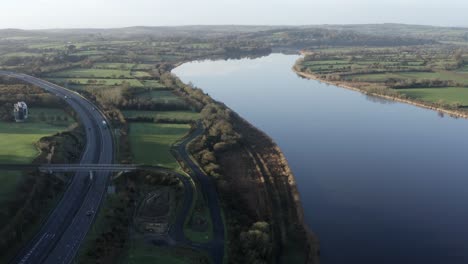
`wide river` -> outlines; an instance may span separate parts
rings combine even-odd
[[[284,152],[294,173],[301,196],[307,223],[318,236],[321,244],[321,262],[325,264],[360,263],[412,263],[445,263],[449,264],[468,263],[468,121],[440,115],[436,112],[409,105],[367,96],[357,92],[298,77],[291,69],[298,56],[275,54],[263,58],[220,61],[204,61],[187,63],[172,71],[185,82],[191,82],[218,100],[223,102],[273,138]]]

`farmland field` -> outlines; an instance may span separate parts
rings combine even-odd
[[[436,72],[397,72],[395,73],[391,72],[387,73],[367,74],[360,74],[347,76],[346,79],[351,80],[356,80],[370,82],[384,82],[389,79],[414,80],[428,79],[429,80],[442,80],[459,82],[463,84],[468,84],[468,73],[461,73],[445,71],[440,71]]]
[[[143,123],[130,123],[130,143],[134,158],[134,162],[138,164],[161,165],[172,168],[178,168],[178,164],[170,152],[170,148],[173,143],[185,135],[189,130],[190,126],[183,124],[165,124]]]
[[[38,53],[22,52],[12,52],[14,53],[9,53],[1,55],[0,57],[38,57],[42,56],[42,53]]]
[[[459,104],[462,106],[468,106],[468,88],[454,87],[448,87],[446,88],[427,88],[399,89],[398,92],[405,94],[410,97],[420,99],[425,101],[437,103],[452,104]]]
[[[129,70],[111,69],[85,69],[78,68],[74,69],[70,69],[53,73],[48,75],[49,77],[62,78],[110,78],[114,79],[121,78],[125,79],[126,78],[130,79],[134,77],[132,77]]]
[[[133,77],[140,78],[150,77],[152,76],[148,73],[144,71],[132,71],[131,74]]]
[[[133,70],[149,70],[153,68],[155,66],[151,64],[137,64],[134,68],[133,66]]]
[[[108,53],[112,53],[110,52],[95,50],[83,50],[85,51],[81,51],[74,53],[73,54],[73,55],[82,56],[87,56],[100,55],[104,55]]]
[[[149,88],[164,89],[168,89],[165,86],[158,81],[156,80],[143,80],[142,82],[144,86]]]
[[[369,82],[383,82],[389,78],[393,78],[397,77],[396,74],[390,73],[379,73],[377,74],[361,74],[346,76],[345,79],[350,80],[355,80]]]
[[[416,79],[431,79],[450,80],[461,83],[465,84],[468,84],[468,73],[460,73],[448,71],[438,71],[436,72],[430,72],[408,73],[402,73],[399,75],[406,77]]]
[[[30,118],[24,123],[4,122],[0,122],[0,163],[30,163],[39,153],[34,144],[42,137],[52,135],[60,131],[66,130],[68,126],[73,122],[72,118],[67,115],[63,110],[46,108],[34,108],[30,110]]]
[[[191,250],[185,249],[174,248],[164,247],[158,247],[144,244],[143,242],[135,242],[131,247],[128,252],[126,259],[123,263],[134,264],[147,264],[154,263],[177,264],[190,264],[203,263],[196,259],[197,254]]]
[[[153,90],[153,91],[146,92],[140,93],[136,95],[136,98],[142,98],[151,100],[156,101],[175,102],[183,102],[183,100],[179,97],[174,94],[170,91]]]
[[[100,69],[109,69],[126,70],[131,70],[135,65],[136,64],[128,63],[95,63],[93,66],[93,68]]]
[[[173,119],[191,121],[196,120],[200,118],[200,114],[196,112],[186,111],[147,111],[129,110],[125,110],[127,111],[122,111],[125,117],[130,117],[128,118],[137,117],[146,117],[158,119]]]
[[[345,81],[347,85],[359,87],[364,90],[369,89],[373,92],[394,96],[400,96],[398,93],[403,94],[410,98],[420,100],[443,107],[456,108],[463,111],[468,104],[468,68],[466,64],[467,58],[461,49],[455,51],[449,48],[419,47],[410,49],[394,48],[381,49],[375,48],[366,49],[360,48],[338,51],[331,49],[326,49],[306,55],[299,63],[297,70],[314,74],[318,77],[332,81]],[[396,89],[397,93],[381,88]]]
[[[130,86],[135,87],[141,87],[143,86],[141,82],[135,79],[104,79],[82,78],[47,78],[49,81],[57,83],[69,84],[86,85],[100,85],[115,86],[123,84],[125,82],[127,82]]]

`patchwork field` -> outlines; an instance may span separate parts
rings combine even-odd
[[[384,88],[394,88],[401,94],[444,107],[454,109],[468,105],[468,67],[467,63],[468,57],[462,48],[456,48],[425,47],[385,48],[351,48],[343,50],[329,49],[322,49],[306,55],[296,66],[296,70],[314,74],[318,77],[331,81],[347,81],[351,87],[355,84],[373,92],[377,91],[398,96],[399,94]]]
[[[171,145],[186,134],[189,130],[190,126],[185,124],[165,124],[143,123],[130,123],[130,143],[134,158],[134,163],[141,164],[156,165],[160,165],[172,168],[177,168],[179,167],[176,161],[170,152]]]

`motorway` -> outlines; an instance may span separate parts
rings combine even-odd
[[[95,213],[90,214],[87,212],[97,212],[105,193],[110,175],[109,171],[96,171],[94,177],[89,177],[89,172],[77,171],[67,188],[61,200],[49,216],[33,239],[25,246],[11,262],[16,263],[71,263],[78,250],[94,219]],[[28,75],[4,71],[0,71],[0,75],[18,79],[39,87],[62,98],[73,108],[86,131],[87,143],[79,163],[86,164],[112,164],[114,160],[114,149],[111,131],[102,122],[105,118],[95,105],[78,94],[62,87]]]

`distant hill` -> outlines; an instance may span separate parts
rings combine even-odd
[[[410,37],[443,41],[461,41],[465,42],[468,41],[468,27],[444,27],[432,26],[386,23],[384,24],[371,24],[339,25],[306,26],[305,28],[321,28],[333,30],[350,31],[373,35],[386,36]]]

